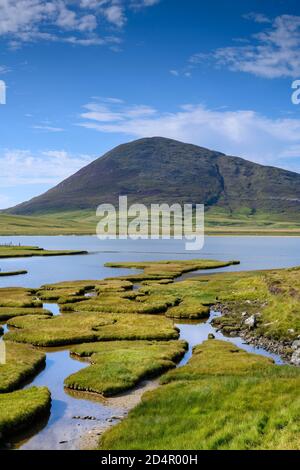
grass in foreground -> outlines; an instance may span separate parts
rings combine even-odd
[[[188,345],[183,341],[154,342],[138,341],[131,342],[125,341],[113,341],[106,343],[94,343],[77,346],[71,349],[72,356],[85,357],[89,358],[91,366],[84,369],[68,377],[65,381],[66,387],[77,390],[99,393],[105,396],[110,396],[132,388],[144,379],[157,376],[169,369],[174,368],[179,359],[185,354]]]
[[[9,342],[5,342],[6,356],[6,364],[0,364],[0,393],[9,392],[14,390],[20,386],[25,380],[37,374],[44,366],[46,357],[44,353],[33,348],[27,345],[18,344]]]
[[[10,435],[15,434],[23,429],[28,427],[39,418],[49,413],[51,401],[50,393],[46,387],[34,387],[27,389],[8,393],[0,394],[0,438],[6,437]]]
[[[234,346],[222,341],[211,340],[196,348],[193,358],[187,365],[167,373],[162,379],[164,385],[144,395],[142,401],[121,423],[107,431],[101,438],[101,449],[109,450],[146,449],[180,450],[271,449],[300,449],[300,427],[299,423],[300,409],[299,387],[300,383],[300,370],[288,366],[280,367],[273,365],[266,359],[243,352]]]

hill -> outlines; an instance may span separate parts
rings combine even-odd
[[[45,193],[28,201],[6,210],[4,213],[24,216],[47,215],[80,211],[94,211],[100,203],[118,203],[118,195],[128,195],[129,202],[152,203],[204,203],[208,212],[231,216],[235,214],[253,216],[257,214],[277,214],[281,219],[299,221],[300,209],[300,174],[272,167],[260,165],[243,159],[193,145],[159,137],[142,139],[118,146]]]

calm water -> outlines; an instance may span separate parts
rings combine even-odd
[[[39,257],[5,260],[0,260],[0,269],[5,270],[15,270],[26,269],[29,274],[14,277],[0,278],[0,286],[14,286],[37,287],[43,284],[67,280],[95,279],[126,274],[131,271],[120,269],[105,268],[104,263],[111,261],[131,261],[177,259],[189,259],[197,257],[225,260],[237,259],[241,261],[241,265],[224,269],[229,270],[244,270],[288,267],[300,265],[300,237],[206,237],[204,248],[200,251],[185,251],[184,242],[179,240],[120,240],[100,241],[94,236],[41,236],[39,237],[0,237],[0,243],[19,243],[29,245],[38,245],[47,249],[71,249],[88,250],[91,254],[75,256],[49,257],[43,258]]]
[[[88,279],[97,279],[125,274],[131,270],[105,268],[104,263],[108,261],[183,259],[198,257],[224,260],[237,259],[241,261],[241,266],[231,266],[222,270],[243,270],[288,267],[300,264],[300,238],[272,237],[208,237],[203,250],[199,252],[185,252],[183,242],[175,241],[117,241],[101,242],[95,237],[90,236],[74,237],[59,236],[61,237],[0,237],[0,244],[9,242],[40,246],[49,249],[84,249],[90,251],[90,255],[48,258],[27,258],[16,260],[0,260],[0,267],[4,270],[25,269],[29,271],[28,275],[11,278],[0,278],[0,286],[22,286],[37,287],[43,284],[65,280]],[[51,390],[52,400],[51,416],[12,443],[23,449],[75,449],[79,447],[80,438],[93,428],[107,426],[107,420],[117,414],[122,414],[122,410],[114,407],[111,402],[109,406],[99,399],[71,394],[65,391],[63,386],[64,378],[88,365],[85,363],[72,359],[67,348],[52,349],[47,351],[46,368],[26,386],[46,386]],[[210,319],[204,322],[184,323],[175,323],[180,329],[180,337],[189,342],[189,349],[179,366],[184,365],[191,356],[193,346],[206,340],[209,333],[213,333],[217,339],[229,341],[250,352],[270,357],[278,364],[282,363],[280,357],[259,348],[244,344],[241,338],[224,337],[221,332],[216,332],[209,321],[219,312],[212,312]],[[54,303],[45,303],[44,307],[51,311],[56,315],[60,314],[58,306]],[[75,418],[75,417],[93,416],[92,421]]]

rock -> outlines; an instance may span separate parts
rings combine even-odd
[[[288,329],[288,333],[291,334],[295,333],[295,330],[293,329]]]
[[[299,339],[294,341],[293,340],[292,346],[291,346],[293,350],[296,350],[300,348],[300,341]]]
[[[250,328],[248,329],[252,329],[255,328],[256,324],[256,317],[254,314],[252,315],[248,318],[246,319],[244,323]]]
[[[300,366],[300,349],[297,350],[293,353],[291,358],[291,362],[293,365]]]
[[[208,339],[211,340],[211,339],[215,339],[215,335],[213,333],[209,333],[208,335]]]
[[[247,312],[243,312],[241,313],[242,317],[243,317],[247,316]]]

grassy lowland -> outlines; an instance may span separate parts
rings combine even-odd
[[[300,398],[299,400],[300,370],[289,366],[278,367],[265,358],[247,353],[226,342],[214,340],[210,340],[195,348],[193,356],[186,366],[173,370],[162,377],[162,386],[144,395],[140,404],[119,424],[109,430],[102,436],[100,446],[106,450],[128,449],[195,450],[207,450],[300,449],[299,428]]]
[[[73,357],[87,358],[92,365],[68,377],[65,381],[66,387],[78,390],[98,393],[107,396],[113,395],[134,387],[143,379],[154,377],[161,374],[169,369],[174,368],[179,359],[185,354],[188,345],[183,341],[151,341],[111,341],[107,343],[94,343],[77,346],[71,349]]]

